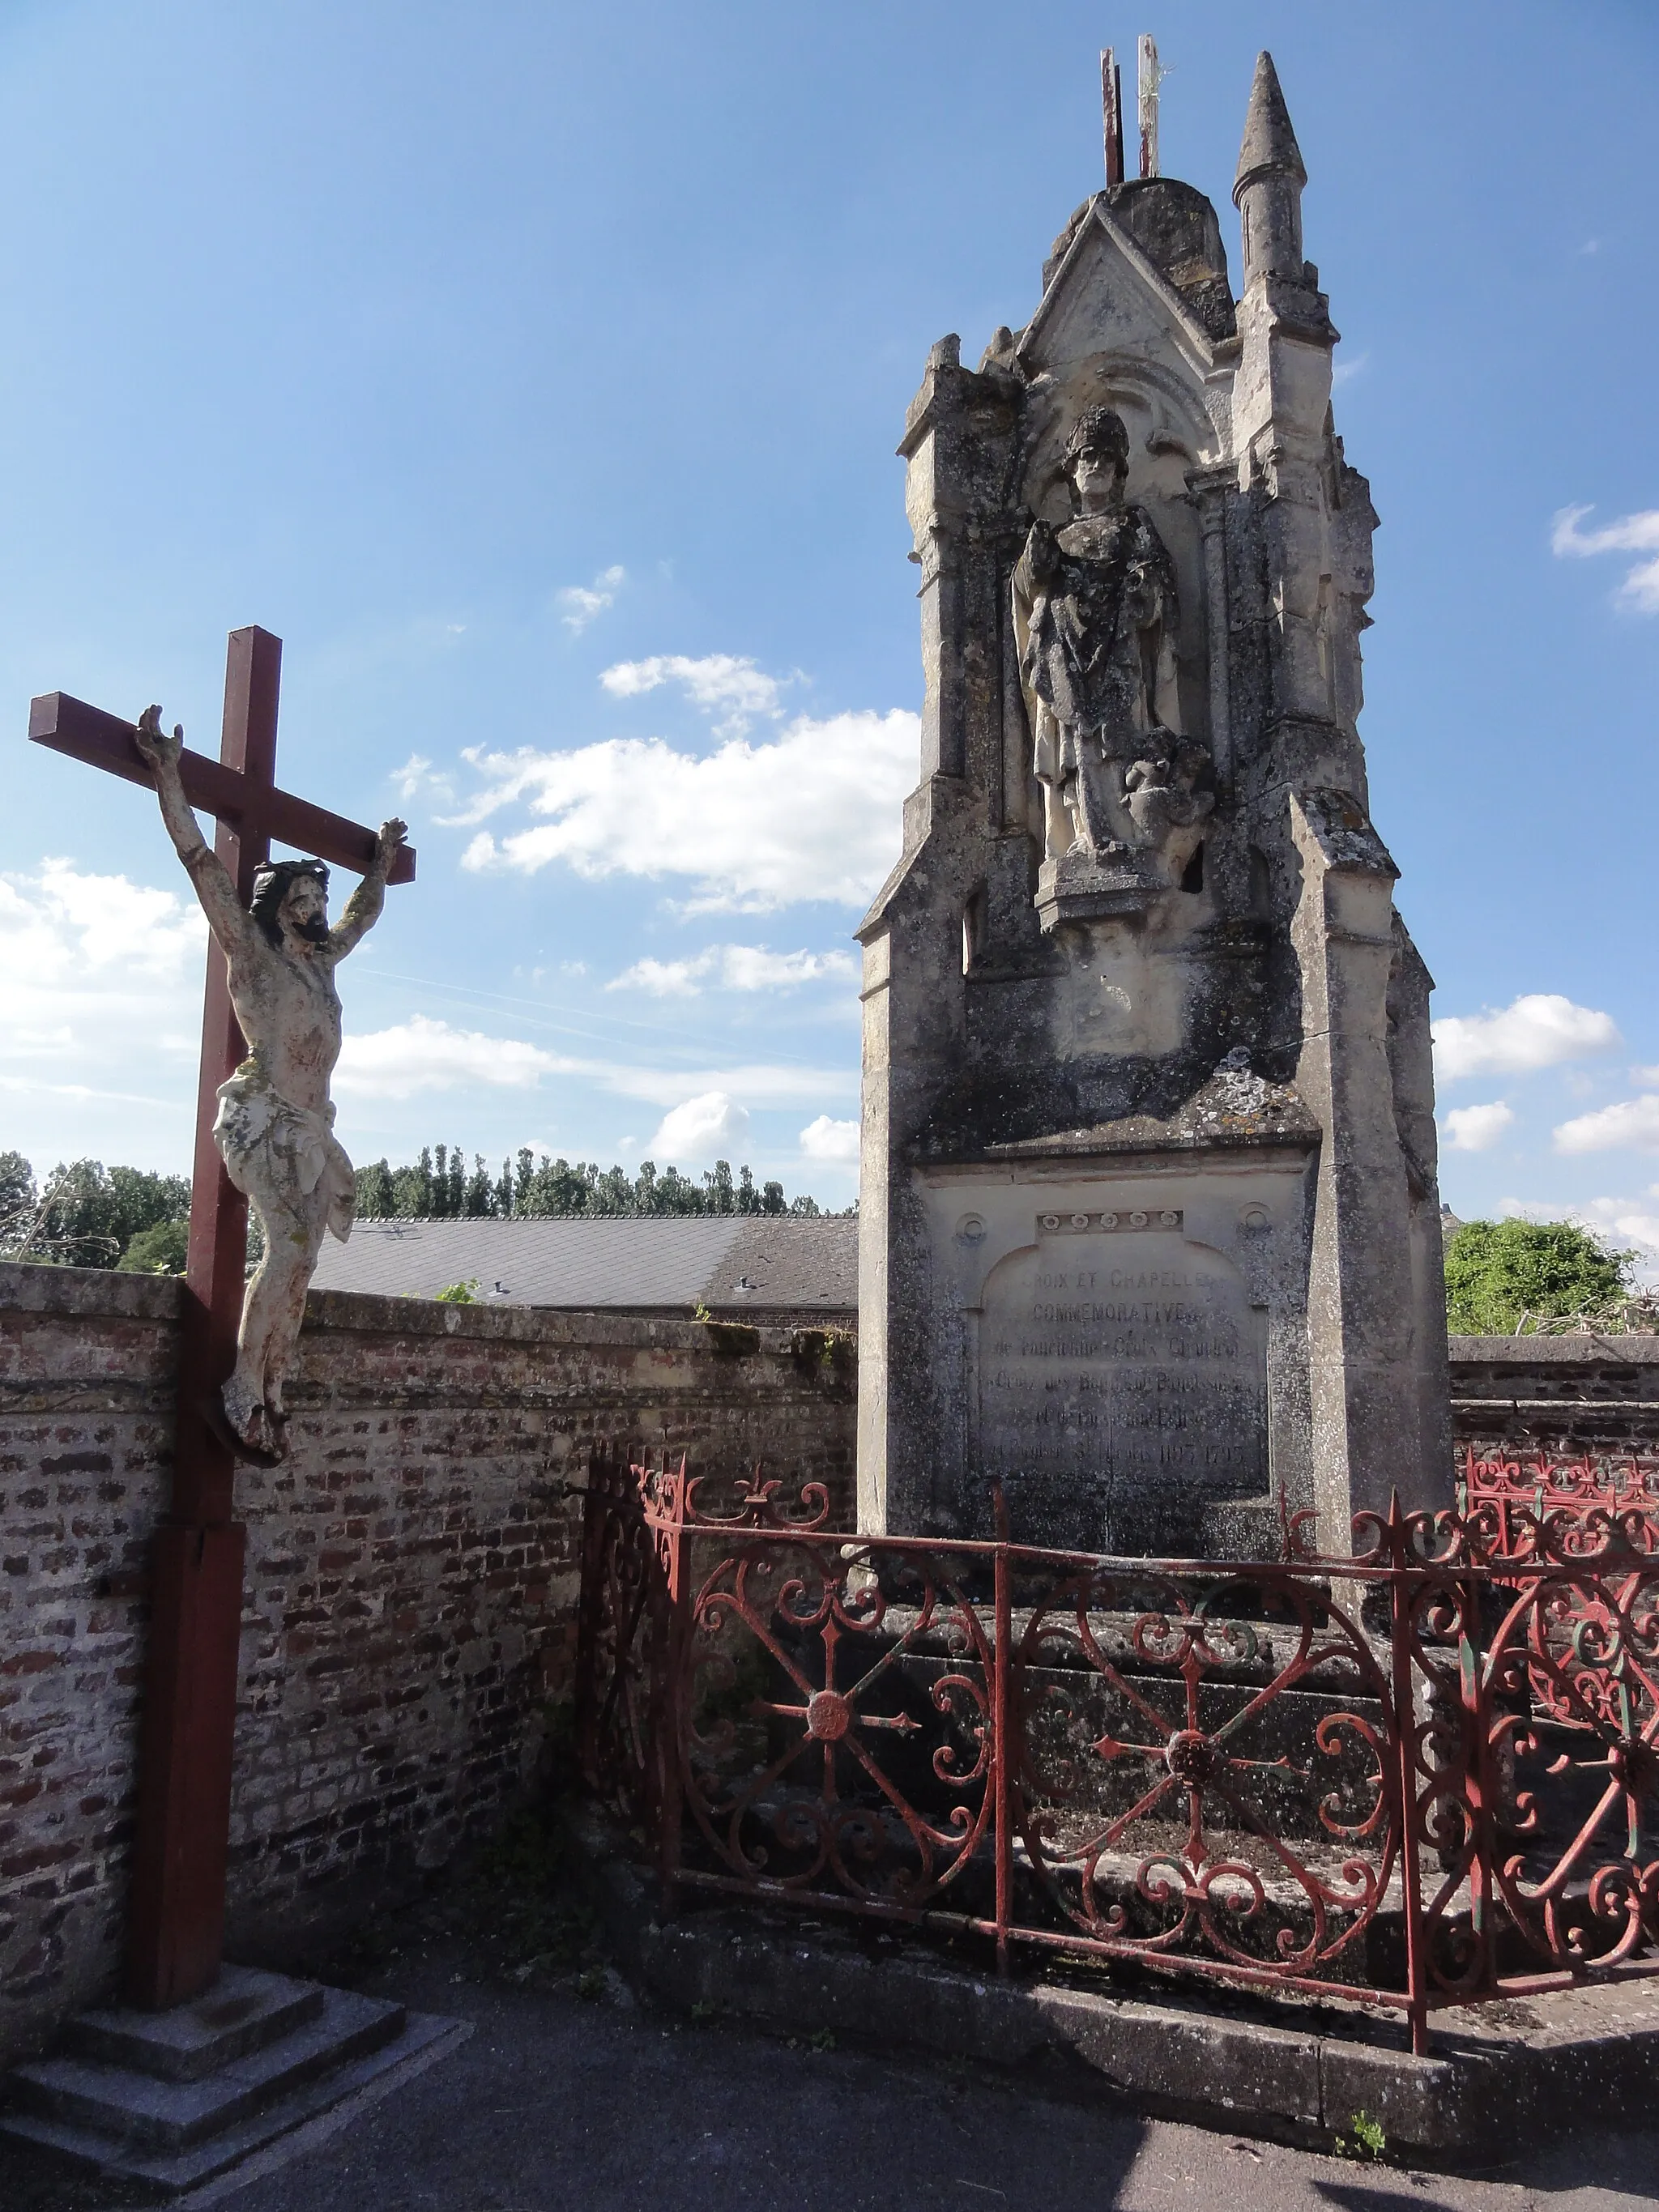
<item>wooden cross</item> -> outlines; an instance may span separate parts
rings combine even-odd
[[[171,1507],[157,1530],[151,1581],[151,1624],[141,1742],[127,1970],[130,2001],[155,2009],[189,2001],[213,1985],[222,1966],[245,1532],[234,1518],[234,1460],[201,1415],[233,1368],[244,1288],[247,1201],[230,1182],[212,1136],[219,1091],[246,1052],[230,1002],[225,957],[209,940]],[[179,764],[186,799],[217,819],[215,848],[246,905],[274,836],[329,862],[365,873],[375,854],[375,833],[275,787],[281,640],[255,626],[230,633],[220,760],[184,750]],[[133,725],[58,692],[31,702],[30,739],[153,790],[155,774],[137,749]],[[416,854],[405,846],[388,874],[391,884],[413,880]]]

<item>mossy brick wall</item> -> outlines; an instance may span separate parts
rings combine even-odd
[[[582,1484],[589,1442],[604,1436],[679,1451],[710,1472],[736,1472],[759,1458],[780,1474],[827,1482],[843,1526],[853,1500],[854,1385],[851,1371],[799,1354],[792,1334],[331,1295],[313,1294],[291,1403],[291,1457],[281,1469],[239,1471],[237,1496],[248,1533],[231,1871],[231,1947],[262,1951],[362,1889],[441,1864],[465,1834],[489,1826],[532,1783],[549,1717],[573,1674]],[[0,2057],[40,2042],[63,2017],[111,1989],[123,1935],[145,1634],[148,1542],[168,1492],[179,1286],[166,1280],[0,1264]]]

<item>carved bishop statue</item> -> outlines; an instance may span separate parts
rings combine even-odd
[[[269,862],[256,875],[251,906],[244,907],[227,868],[204,841],[180,780],[181,727],[168,738],[152,705],[137,726],[137,748],[154,769],[162,817],[227,962],[230,1001],[247,1045],[247,1055],[220,1089],[215,1138],[231,1182],[251,1200],[264,1235],[264,1254],[244,1295],[235,1367],[209,1413],[223,1442],[242,1460],[273,1465],[287,1454],[283,1386],[301,1326],[306,1295],[325,1230],[345,1240],[356,1210],[353,1169],[334,1133],[329,1083],[342,1046],[342,1011],[333,973],[380,915],[386,880],[407,834],[401,820],[382,824],[371,864],[334,929],[326,920],[327,867],[318,859]]]

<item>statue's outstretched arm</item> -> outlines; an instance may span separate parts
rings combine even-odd
[[[374,924],[382,911],[387,875],[407,836],[407,826],[396,817],[383,823],[377,836],[374,859],[346,905],[338,925],[330,933],[330,948],[337,960],[349,953]]]
[[[214,935],[228,957],[245,951],[252,939],[253,927],[229,873],[205,841],[185,794],[179,770],[183,727],[177,725],[170,738],[161,727],[159,706],[150,705],[141,717],[134,734],[138,750],[155,771],[161,817],[182,861],[189,872]]]

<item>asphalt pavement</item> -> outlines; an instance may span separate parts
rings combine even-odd
[[[592,1918],[561,1881],[556,1847],[533,1826],[512,1833],[467,1875],[422,1904],[369,1920],[334,1956],[289,1964],[471,2025],[468,2039],[416,2075],[373,2090],[176,2204],[200,2212],[915,2212],[947,2205],[956,2212],[1622,2212],[1659,2204],[1659,2109],[1633,2114],[1627,2133],[1544,2136],[1542,2129],[1568,2116],[1540,2112],[1540,2134],[1502,2166],[1449,2173],[1363,2160],[1255,2141],[1140,2114],[1060,2060],[1014,2075],[671,2014],[637,2002],[603,1956]],[[0,2212],[106,2212],[155,2201],[129,2186],[70,2177],[30,2153],[0,2150]]]

